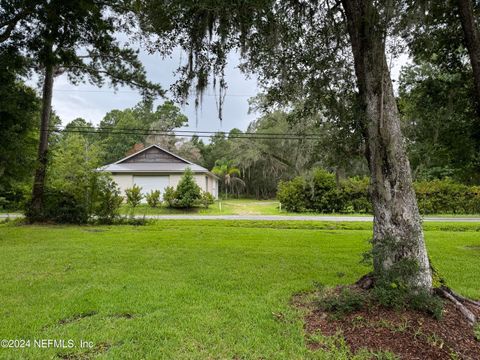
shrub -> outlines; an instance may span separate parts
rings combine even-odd
[[[141,187],[138,186],[134,184],[132,188],[129,188],[125,190],[127,204],[133,208],[137,207],[140,203],[143,198],[143,194],[141,192]]]
[[[168,207],[175,207],[176,200],[175,195],[176,197],[175,190],[172,186],[169,186],[165,188],[163,198],[164,201]]]
[[[292,212],[311,211],[321,212],[372,213],[372,206],[369,191],[369,178],[350,178],[342,181],[339,187],[335,182],[334,175],[322,170],[316,170],[311,178],[298,177],[290,181],[281,181],[278,186],[277,198],[285,209]],[[420,213],[425,214],[451,213],[462,214],[480,214],[480,186],[469,186],[457,183],[449,179],[415,182],[414,187],[416,194]]]
[[[369,178],[367,177],[361,178],[357,177],[353,177],[342,181],[341,184],[342,197],[345,199],[343,211],[349,213],[372,213],[372,205],[368,190],[369,184]]]
[[[194,180],[193,175],[191,169],[187,168],[179,182],[177,187],[175,191],[175,200],[176,198],[175,206],[181,208],[190,208],[194,206],[201,198],[201,190]]]
[[[146,195],[146,200],[149,206],[153,208],[157,208],[160,203],[160,191],[158,190],[153,190]]]
[[[310,181],[310,185],[309,208],[317,212],[326,213],[341,212],[344,208],[344,204],[345,202],[341,190],[336,187],[335,175],[328,172],[322,169],[316,169]]]
[[[480,212],[480,188],[475,186],[469,186],[457,183],[449,179],[444,180],[422,181],[414,184],[416,194],[420,212],[423,214],[446,213],[455,213],[472,214]]]
[[[92,211],[98,222],[108,224],[112,223],[119,218],[119,210],[123,200],[122,196],[120,195],[120,191],[117,184],[109,177],[105,176],[97,179],[94,189],[93,204]]]
[[[307,186],[305,180],[301,177],[297,177],[290,181],[280,181],[279,186],[278,184],[277,198],[282,205],[285,210],[292,212],[301,212],[307,210]]]
[[[319,301],[320,308],[325,311],[332,312],[340,316],[359,310],[366,304],[367,298],[365,294],[359,291],[355,291],[345,287],[338,293],[328,293],[321,291],[321,295]]]
[[[214,203],[214,199],[213,195],[208,192],[202,192],[202,196],[201,197],[200,202],[204,207],[208,209],[209,206]]]
[[[25,211],[25,215],[29,222],[46,221],[51,221],[57,223],[63,223],[82,224],[87,222],[89,217],[88,211],[84,204],[77,199],[74,195],[64,190],[46,188],[44,194],[44,205],[43,212],[39,214],[33,208],[31,200],[26,203]]]

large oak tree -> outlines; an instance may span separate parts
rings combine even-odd
[[[386,45],[389,33],[404,2],[363,0],[321,1],[211,1],[174,1],[144,0],[140,15],[143,30],[158,36],[152,44],[159,52],[168,53],[174,46],[181,46],[188,54],[186,64],[179,69],[183,77],[174,87],[179,96],[185,98],[194,84],[198,99],[209,82],[218,88],[220,103],[226,86],[223,71],[230,51],[240,51],[245,62],[242,68],[257,73],[260,82],[267,90],[268,97],[274,101],[292,103],[302,97],[305,106],[322,113],[341,127],[346,111],[341,112],[343,102],[350,101],[352,92],[356,98],[346,112],[355,112],[352,127],[363,135],[366,159],[369,163],[374,214],[374,228],[373,251],[375,272],[380,276],[396,271],[405,275],[405,282],[414,288],[430,291],[432,287],[432,276],[425,246],[420,217],[412,185],[411,172],[400,127],[400,120],[386,57]]]

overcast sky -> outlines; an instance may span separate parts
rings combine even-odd
[[[254,120],[257,114],[248,114],[248,99],[259,92],[255,78],[247,79],[237,67],[239,62],[238,58],[232,53],[226,71],[226,80],[228,84],[224,106],[222,124],[218,118],[218,113],[213,89],[209,89],[206,93],[202,104],[198,111],[198,126],[196,122],[194,99],[192,98],[189,105],[182,108],[182,112],[189,118],[188,130],[209,131],[228,131],[235,127],[245,131],[249,123]],[[92,85],[84,84],[75,86],[70,84],[64,75],[55,79],[53,98],[53,109],[60,116],[63,125],[78,117],[83,118],[97,125],[108,111],[115,109],[123,109],[132,107],[142,99],[137,91],[127,88],[121,88],[116,93],[109,87],[98,88]],[[175,80],[174,72],[178,67],[182,59],[179,51],[169,58],[163,59],[157,54],[150,54],[142,51],[139,56],[146,69],[149,80],[160,83],[167,90]],[[397,79],[401,66],[408,60],[407,56],[401,56],[394,64],[392,68],[392,78]],[[164,101],[159,99],[158,103]]]
[[[227,131],[235,127],[245,130],[249,123],[255,119],[256,114],[248,114],[248,99],[257,94],[256,79],[247,79],[237,67],[239,62],[236,56],[232,55],[226,70],[226,78],[228,87],[224,104],[223,121],[219,120],[214,90],[211,88],[206,91],[202,104],[196,112],[194,104],[194,97],[189,101],[189,105],[182,107],[182,111],[189,119],[188,130]],[[113,109],[123,109],[132,107],[140,101],[141,97],[138,92],[127,87],[121,88],[116,92],[111,88],[107,87],[99,88],[88,83],[75,86],[69,83],[65,75],[55,79],[53,97],[53,109],[60,116],[63,125],[78,117],[81,117],[95,124],[99,123],[106,113]],[[143,51],[139,55],[146,69],[149,81],[160,83],[167,90],[175,80],[175,71],[182,60],[180,52],[177,52],[169,58],[163,59],[157,54],[149,54]],[[160,104],[164,101],[160,99],[156,102]],[[198,118],[198,125],[195,123]]]

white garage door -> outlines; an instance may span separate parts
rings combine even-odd
[[[159,190],[161,193],[161,197],[163,197],[165,187],[169,186],[169,176],[134,176],[134,183],[138,186],[142,188],[141,192],[145,195],[153,190]],[[143,199],[143,203],[147,200]]]

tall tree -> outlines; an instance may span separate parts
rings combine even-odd
[[[26,71],[26,61],[15,49],[0,47],[0,139],[0,192],[0,196],[14,202],[22,199],[23,193],[16,195],[18,187],[31,181],[32,171],[35,161],[35,150],[37,145],[38,133],[37,119],[39,110],[39,100],[33,89],[28,87],[23,83],[22,78]]]
[[[86,79],[97,85],[103,85],[108,78],[113,86],[124,85],[142,89],[143,94],[152,96],[162,94],[160,87],[147,81],[143,67],[138,60],[136,51],[119,43],[115,38],[115,32],[122,29],[129,9],[123,2],[112,0],[81,0],[77,1],[45,0],[35,2],[34,10],[30,1],[18,1],[12,0],[3,8],[1,18],[10,19],[15,25],[10,29],[8,24],[4,30],[6,42],[17,47],[30,58],[36,71],[41,75],[43,85],[42,92],[42,104],[38,153],[38,160],[32,192],[32,213],[41,218],[43,207],[43,197],[48,156],[48,142],[54,79],[57,75],[66,74],[71,82],[77,83]],[[21,21],[14,21],[19,16]]]
[[[462,18],[466,17],[473,21],[466,24],[471,40],[474,41],[476,29],[478,25],[475,20],[478,16],[479,7],[470,1],[462,2],[464,16],[459,13],[459,1],[446,1],[416,0],[405,14],[404,21],[410,25],[404,28],[403,35],[407,42],[409,51],[420,75],[415,82],[418,90],[423,86],[429,89],[424,100],[432,100],[444,109],[442,127],[452,127],[457,138],[450,144],[443,142],[450,157],[458,158],[457,164],[463,163],[462,168],[457,173],[461,175],[463,181],[478,182],[478,176],[480,168],[480,129],[479,97],[477,91],[479,86],[472,72],[476,56],[469,51],[465,33],[462,27]],[[463,139],[462,144],[471,145],[473,150],[468,149],[465,153],[456,155],[458,145],[458,135]],[[426,118],[427,110],[423,109],[424,114],[419,117]],[[416,91],[412,83],[409,89]],[[424,72],[430,67],[429,74]],[[437,117],[432,113],[432,119]],[[436,78],[435,84],[431,81]],[[431,91],[435,87],[437,91]]]
[[[308,93],[310,102],[316,111],[328,112],[344,100],[342,91],[351,90],[351,53],[358,91],[359,119],[356,129],[362,133],[366,146],[366,157],[369,163],[374,214],[374,269],[380,274],[409,265],[412,271],[404,280],[413,287],[430,291],[432,286],[432,278],[407,157],[385,51],[387,34],[392,22],[392,17],[402,7],[403,2],[378,2],[371,0],[345,0],[335,3],[314,1],[308,2],[246,1],[241,2],[181,1],[173,3],[152,0],[145,2],[141,24],[145,30],[157,33],[162,37],[169,33],[189,54],[187,64],[181,70],[185,76],[178,85],[179,93],[185,95],[189,90],[189,85],[196,79],[196,89],[201,90],[208,86],[209,73],[220,74],[220,89],[224,81],[223,72],[228,52],[233,49],[241,49],[246,62],[244,68],[259,72],[261,84],[274,90],[270,94],[287,101],[298,100],[297,94]],[[332,119],[342,113],[337,111],[330,111]]]
[[[404,140],[400,128],[400,120],[385,52],[387,33],[392,14],[388,6],[375,6],[372,0],[342,0],[346,16],[349,35],[354,58],[355,70],[359,92],[360,103],[363,108],[362,119],[364,135],[367,144],[366,155],[370,170],[374,217],[374,257],[374,268],[379,273],[383,273],[403,263],[414,262],[418,267],[410,280],[412,285],[429,291],[432,286],[432,276],[424,240],[422,226],[412,182],[410,166],[406,152]]]
[[[480,33],[478,27],[477,15],[474,12],[474,8],[471,0],[457,0],[457,4],[465,40],[466,47],[467,47],[473,72],[475,85],[477,113],[480,118]]]

